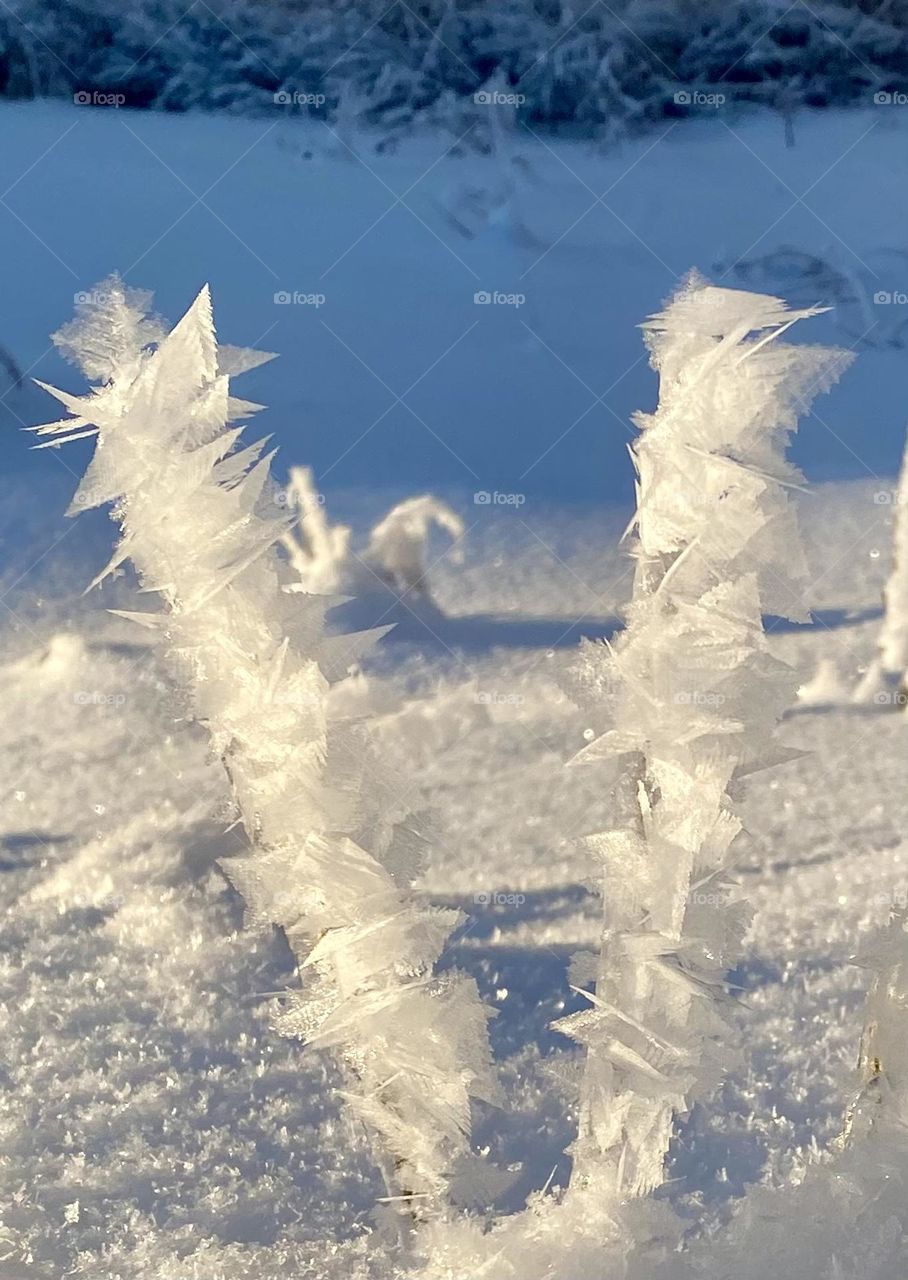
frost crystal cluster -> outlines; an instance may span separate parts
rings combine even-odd
[[[855,693],[855,702],[871,700],[879,704],[905,707],[908,687],[908,444],[906,444],[894,499],[892,565],[884,590],[884,614],[878,639],[878,649]]]
[[[107,572],[131,559],[144,589],[163,598],[164,612],[126,615],[158,630],[185,679],[194,712],[227,770],[251,848],[224,866],[257,923],[282,927],[300,964],[301,988],[290,993],[278,1020],[279,1030],[338,1053],[351,1079],[348,1103],[381,1140],[386,1178],[405,1202],[430,1208],[442,1201],[459,1164],[469,1155],[470,1097],[492,1095],[484,1012],[471,979],[454,974],[435,976],[433,966],[459,916],[454,912],[415,905],[408,891],[420,838],[408,823],[405,804],[371,763],[362,726],[332,716],[328,682],[344,674],[377,634],[330,637],[324,631],[325,598],[282,592],[276,545],[294,522],[273,498],[263,440],[240,448],[238,421],[259,407],[230,397],[228,379],[270,357],[217,345],[207,288],[171,332],[148,315],[149,298],[113,280],[99,287],[55,341],[97,385],[84,397],[52,391],[74,416],[39,429],[51,444],[96,433],[96,451],[71,509],[112,503],[122,536]]]
[[[860,1090],[847,1111],[843,1132],[838,1141],[839,1148],[863,1146],[868,1149],[895,1140],[903,1151],[908,1145],[908,1070],[904,1045],[908,1042],[908,909],[894,906],[887,924],[863,949],[854,961],[873,975],[865,1009],[865,1020],[858,1060]]]
[[[431,598],[427,557],[430,533],[435,526],[447,533],[454,544],[453,562],[462,562],[462,549],[459,545],[465,534],[464,522],[447,504],[429,494],[405,499],[393,507],[373,528],[361,555],[351,545],[352,530],[347,525],[330,525],[325,509],[324,496],[317,492],[312,470],[304,467],[292,467],[285,501],[300,511],[298,530],[282,536],[282,544],[299,579],[299,589],[317,594],[338,593],[356,595],[375,593],[376,587],[399,598],[409,594],[418,600]]]
[[[800,408],[834,381],[849,359],[841,351],[782,343],[784,330],[815,311],[791,311],[777,298],[704,285],[694,278],[643,328],[661,384],[658,409],[635,419],[641,433],[631,449],[637,473],[636,572],[627,628],[614,648],[588,641],[572,677],[573,696],[595,716],[611,715],[611,727],[582,751],[575,761],[604,763],[614,787],[614,827],[586,838],[600,866],[603,919],[600,954],[577,957],[574,980],[588,990],[589,1007],[555,1024],[587,1049],[570,1195],[593,1196],[600,1207],[660,1184],[674,1118],[720,1079],[727,1057],[726,972],[736,956],[747,921],[746,908],[732,900],[733,845],[742,825],[729,798],[733,780],[785,758],[772,744],[773,728],[795,692],[794,673],[769,654],[763,615],[806,618],[799,594],[805,567],[789,492],[801,478],[784,454]]]

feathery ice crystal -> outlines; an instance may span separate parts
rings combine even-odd
[[[281,1031],[337,1052],[355,1082],[348,1102],[382,1141],[386,1179],[403,1200],[429,1209],[442,1204],[459,1165],[470,1157],[470,1097],[493,1095],[484,1011],[471,979],[432,970],[459,913],[414,905],[408,889],[421,839],[408,822],[405,804],[371,762],[360,725],[332,718],[328,682],[343,675],[379,633],[330,637],[324,631],[325,599],[282,591],[276,545],[295,521],[269,495],[269,461],[262,441],[240,448],[237,422],[260,407],[229,396],[228,380],[271,357],[217,345],[207,288],[171,332],[149,315],[150,296],[126,288],[114,277],[80,304],[78,318],[56,336],[57,344],[97,385],[84,397],[50,389],[74,416],[38,429],[48,446],[94,433],[97,449],[70,510],[111,503],[122,537],[104,576],[129,558],[144,588],[163,597],[165,612],[127,614],[162,634],[170,658],[182,671],[197,719],[207,726],[213,750],[224,762],[251,845],[251,852],[224,865],[258,924],[281,926],[301,964],[301,988],[290,993],[276,1024]]]
[[[351,544],[352,529],[345,525],[332,525],[327,518],[323,495],[318,494],[311,468],[292,467],[286,501],[300,510],[298,530],[282,536],[282,544],[299,579],[300,589],[317,594],[375,595],[376,587],[397,596],[409,595],[417,600],[431,598],[427,554],[430,534],[434,526],[448,534],[454,546],[452,560],[462,562],[462,549],[459,545],[465,534],[464,522],[447,504],[429,494],[408,498],[395,505],[372,529],[367,546],[358,554]]]
[[[762,618],[768,613],[803,621],[803,556],[789,494],[801,478],[784,454],[800,408],[834,380],[849,361],[846,352],[779,342],[786,329],[815,311],[792,311],[773,297],[705,285],[693,276],[666,308],[643,326],[661,388],[657,411],[635,418],[641,433],[631,449],[637,473],[635,580],[626,629],[614,647],[587,641],[571,679],[572,695],[595,717],[612,712],[612,727],[583,750],[574,762],[600,762],[615,798],[614,828],[587,837],[588,848],[601,867],[603,922],[600,954],[576,957],[573,980],[589,990],[590,1007],[555,1024],[587,1049],[570,1195],[593,1196],[605,1212],[620,1199],[643,1194],[661,1183],[675,1116],[720,1079],[727,1054],[725,973],[736,956],[747,920],[744,905],[732,901],[733,842],[741,828],[728,792],[733,780],[786,758],[771,742],[775,725],[794,693],[793,673],[769,654]]]
[[[884,590],[884,612],[879,634],[877,653],[855,691],[854,700],[860,702],[871,700],[881,705],[905,706],[908,692],[908,441],[906,441],[897,488],[894,494],[892,565]]]

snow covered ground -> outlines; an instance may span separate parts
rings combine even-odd
[[[113,1276],[328,1275],[332,1242],[367,1235],[377,1184],[363,1142],[323,1088],[332,1075],[324,1060],[268,1032],[268,995],[296,981],[285,946],[243,932],[241,907],[213,863],[225,850],[226,783],[198,733],[179,723],[180,706],[149,649],[125,626],[87,607],[29,610],[23,599],[12,659],[2,668],[4,821],[2,1196],[7,1275],[54,1277],[75,1266]],[[422,886],[433,901],[461,906],[470,919],[446,959],[474,973],[499,1015],[491,1027],[507,1104],[481,1116],[476,1139],[514,1179],[500,1203],[514,1210],[528,1190],[563,1175],[572,1119],[551,1063],[570,1055],[546,1024],[572,1003],[565,969],[571,952],[595,938],[595,907],[581,884],[588,870],[570,840],[608,814],[608,802],[582,771],[562,768],[587,727],[552,679],[570,650],[514,646],[491,630],[487,646],[456,657],[387,646],[372,690],[382,751],[411,788],[414,809],[434,808],[438,839]],[[782,738],[811,753],[748,786],[740,880],[757,913],[739,983],[746,1059],[719,1095],[681,1129],[668,1194],[700,1227],[722,1218],[750,1182],[784,1177],[804,1149],[834,1137],[852,1085],[864,975],[848,963],[862,937],[908,889],[904,760],[908,728],[892,711],[821,705],[792,712]],[[889,513],[858,485],[822,489],[809,501],[817,578],[838,554],[847,567],[816,587],[822,622],[778,633],[776,650],[811,675],[820,657],[835,661],[847,690],[872,648]],[[571,531],[590,545],[555,566],[540,554],[534,581],[509,584],[512,603],[535,611],[564,573],[595,584],[605,616],[618,605],[622,588],[603,583],[602,563],[617,554],[582,517]],[[442,571],[438,594],[449,609],[463,605],[462,584]]]
[[[613,153],[522,137],[517,203],[496,195],[497,170],[483,157],[444,156],[453,138],[422,139],[392,156],[351,158],[325,130],[29,105],[1,108],[5,285],[0,339],[29,373],[75,389],[46,336],[71,314],[73,296],[117,268],[175,318],[208,278],[224,340],[278,350],[283,358],[244,379],[242,394],[264,400],[284,461],[312,463],[332,510],[362,527],[396,495],[431,486],[458,504],[469,528],[464,567],[440,558],[432,573],[441,612],[429,630],[405,619],[345,697],[373,709],[380,749],[410,791],[412,809],[432,808],[437,836],[421,887],[431,901],[461,906],[469,918],[444,960],[471,971],[498,1014],[490,1030],[507,1102],[479,1114],[476,1141],[511,1176],[497,1202],[514,1212],[530,1190],[567,1177],[569,1047],[547,1024],[573,1006],[565,966],[597,928],[575,837],[608,817],[609,801],[587,772],[562,768],[588,727],[554,679],[580,634],[609,634],[629,590],[629,562],[617,543],[629,513],[628,414],[655,399],[636,325],[693,265],[716,278],[738,257],[765,260],[724,281],[842,305],[801,337],[858,347],[858,363],[805,421],[794,454],[819,486],[800,504],[811,553],[810,626],[770,625],[777,652],[810,678],[830,658],[840,678],[788,715],[781,738],[809,754],[748,784],[738,874],[757,913],[739,974],[744,1060],[719,1094],[681,1126],[665,1196],[703,1237],[728,1218],[750,1183],[780,1184],[806,1151],[834,1138],[853,1086],[865,975],[847,960],[908,889],[904,719],[887,708],[851,708],[846,700],[873,648],[905,414],[900,320],[908,305],[903,122],[897,109],[803,118],[788,150],[777,122],[761,118],[684,126]],[[136,605],[129,577],[82,600],[79,592],[105,561],[105,522],[61,519],[85,459],[80,447],[29,455],[14,426],[51,416],[41,392],[12,390],[3,399],[9,435],[3,495],[2,835],[0,1277],[54,1280],[65,1274],[162,1280],[392,1274],[370,1216],[380,1190],[363,1135],[337,1107],[329,1061],[270,1032],[270,1005],[297,976],[281,939],[244,931],[241,905],[214,863],[231,850],[226,782],[142,633],[104,611]],[[477,290],[526,294],[525,306],[473,303]],[[276,292],[325,293],[325,305],[273,302]],[[520,495],[524,502],[475,504],[475,491]]]

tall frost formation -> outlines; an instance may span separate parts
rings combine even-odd
[[[97,449],[70,510],[111,503],[123,536],[104,575],[129,558],[145,589],[162,597],[164,612],[127,615],[162,631],[169,654],[183,672],[194,708],[229,776],[252,850],[224,868],[245,897],[255,923],[281,925],[301,965],[301,983],[278,1018],[279,1031],[336,1051],[351,1075],[348,1102],[378,1136],[385,1174],[398,1195],[429,1207],[441,1202],[459,1162],[469,1154],[470,1096],[488,1097],[492,1087],[483,1009],[471,979],[458,975],[435,976],[432,967],[459,915],[413,904],[407,891],[419,836],[408,826],[405,807],[370,762],[362,728],[331,717],[328,682],[345,672],[378,633],[327,639],[324,629],[325,597],[282,593],[276,545],[294,521],[273,501],[263,440],[240,448],[237,421],[260,407],[230,397],[228,379],[271,357],[217,345],[207,288],[170,333],[148,315],[150,298],[112,280],[101,286],[54,341],[97,385],[84,397],[49,389],[74,416],[38,429],[52,444],[94,433]]]
[[[884,591],[884,612],[878,639],[877,654],[869,666],[855,693],[855,701],[872,700],[879,704],[906,705],[908,692],[908,441],[906,441],[897,488],[892,496],[894,503],[892,547],[892,565]]]
[[[803,621],[804,560],[789,492],[801,478],[784,454],[800,408],[833,382],[849,360],[844,352],[781,342],[785,329],[815,311],[791,311],[776,298],[713,287],[693,279],[643,329],[661,385],[657,412],[636,416],[640,434],[631,449],[637,473],[636,570],[627,628],[614,648],[587,642],[573,677],[574,696],[595,715],[610,715],[612,727],[582,751],[575,760],[604,762],[615,796],[615,828],[587,837],[601,868],[603,924],[600,955],[577,960],[577,981],[594,982],[589,1008],[559,1022],[559,1028],[587,1047],[572,1192],[594,1192],[600,1206],[621,1195],[641,1195],[661,1182],[674,1118],[721,1078],[730,1034],[724,1019],[725,973],[737,954],[747,919],[746,908],[731,899],[735,840],[742,827],[729,795],[733,780],[785,758],[771,741],[776,722],[794,695],[794,674],[770,654],[763,625],[765,613]]]

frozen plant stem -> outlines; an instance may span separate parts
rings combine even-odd
[[[606,762],[614,780],[614,827],[586,838],[601,869],[603,924],[599,957],[577,957],[574,979],[588,990],[590,1007],[555,1024],[587,1048],[571,1189],[607,1214],[621,1197],[642,1195],[661,1183],[675,1117],[719,1080],[724,1070],[729,1032],[723,1018],[726,971],[737,955],[747,920],[745,907],[731,901],[733,844],[742,826],[728,794],[732,780],[784,758],[770,743],[778,719],[794,695],[794,673],[770,655],[762,619],[767,612],[803,621],[803,556],[789,494],[801,478],[784,454],[800,408],[820,389],[826,389],[849,361],[846,352],[786,344],[778,338],[795,321],[816,313],[790,310],[777,298],[707,286],[693,277],[643,329],[661,385],[658,409],[635,419],[641,433],[631,449],[637,473],[636,572],[626,629],[614,646],[587,642],[571,682],[579,704],[613,712],[613,726],[580,753],[575,762]]]
[[[282,512],[271,490],[263,440],[241,449],[235,421],[259,408],[229,396],[228,375],[248,370],[269,357],[217,345],[207,288],[171,332],[146,315],[150,299],[112,279],[95,290],[55,341],[97,385],[86,397],[52,392],[75,416],[39,429],[48,444],[96,433],[97,448],[71,510],[112,502],[122,538],[106,572],[130,558],[144,589],[163,598],[164,612],[126,615],[162,633],[168,655],[181,672],[197,719],[207,727],[213,751],[224,762],[252,848],[224,868],[245,898],[254,923],[281,926],[301,966],[301,988],[290,993],[276,1024],[280,1031],[335,1052],[348,1069],[347,1103],[378,1139],[396,1206],[428,1214],[444,1207],[451,1180],[470,1152],[470,1097],[489,1097],[493,1089],[483,1009],[472,981],[455,973],[437,977],[432,969],[459,914],[415,904],[408,890],[420,839],[408,824],[406,806],[372,764],[360,726],[333,718],[328,681],[344,674],[377,635],[326,637],[323,599],[282,592],[275,546],[296,517]]]
[[[293,568],[306,591],[316,594],[331,594],[341,590],[348,561],[351,529],[343,525],[331,526],[327,519],[323,498],[316,490],[312,468],[296,466],[290,469],[290,483],[287,490],[287,502],[298,514],[297,528],[285,533],[281,540]]]
[[[908,1038],[908,910],[902,905],[891,909],[888,924],[855,961],[873,974],[865,1010],[865,1022],[859,1050],[858,1067],[860,1087],[846,1114],[843,1131],[836,1143],[841,1148],[861,1140],[905,1146],[908,1126],[908,1059],[905,1048]]]
[[[884,592],[884,611],[879,635],[877,656],[868,668],[855,693],[855,701],[872,700],[882,704],[903,705],[908,701],[908,441],[906,441],[898,483],[894,498],[892,564]]]
[[[453,562],[462,563],[461,541],[466,533],[462,519],[446,504],[429,494],[405,499],[393,507],[371,531],[367,547],[358,555],[351,546],[351,528],[328,523],[323,495],[318,494],[311,468],[295,467],[290,469],[290,484],[283,500],[299,514],[298,529],[284,534],[281,540],[302,590],[316,594],[346,593],[367,594],[378,586],[401,596],[408,594],[426,600],[431,598],[426,555],[433,526],[446,532],[454,543]]]

